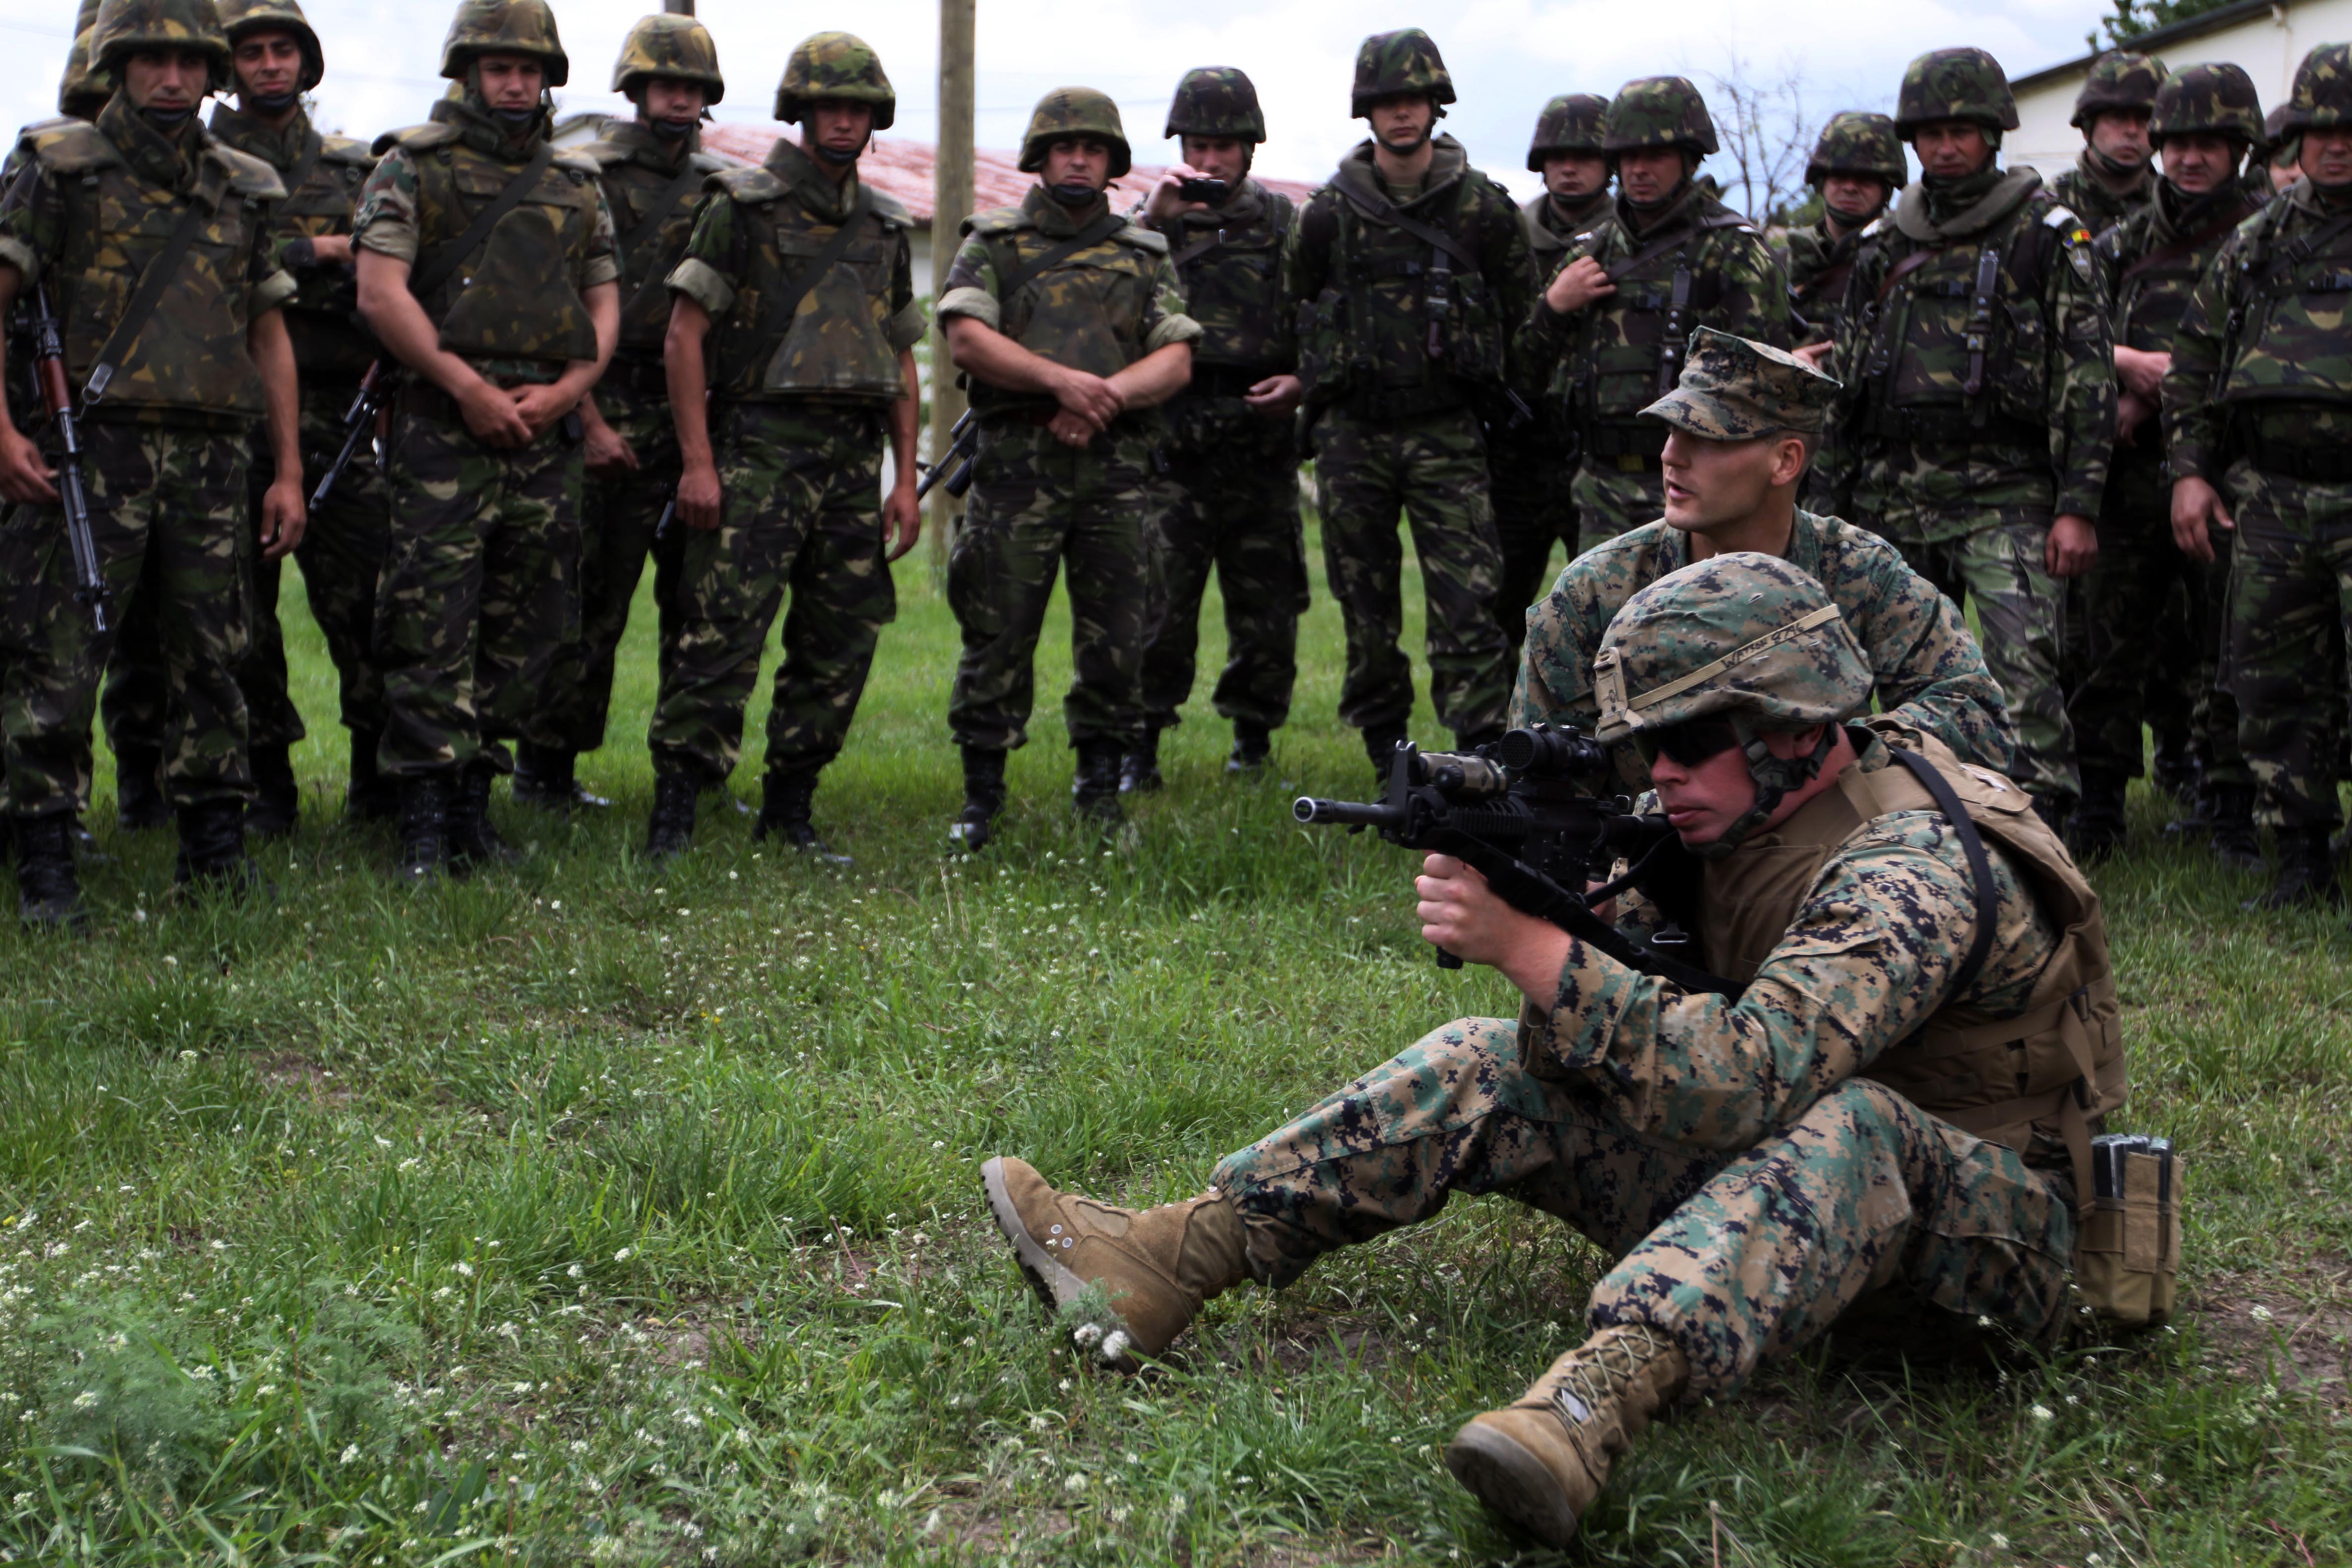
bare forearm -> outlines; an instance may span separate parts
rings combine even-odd
[[[268,433],[277,472],[282,475],[300,472],[299,372],[282,312],[273,310],[254,320],[248,330],[248,347],[264,381]]]
[[[571,362],[557,384],[576,399],[586,397],[604,373],[616,349],[620,313],[617,285],[604,283],[587,289],[583,296],[594,331],[597,351],[594,359]]]
[[[698,303],[685,296],[676,296],[664,346],[666,379],[682,464],[688,468],[714,467],[706,402],[708,376],[704,352],[710,318]]]
[[[1106,379],[1120,393],[1127,408],[1145,408],[1158,405],[1179,395],[1190,382],[1192,353],[1191,343],[1171,343],[1147,354],[1141,359]]]
[[[905,393],[891,407],[889,418],[889,438],[896,483],[902,485],[915,484],[918,430],[920,414],[919,380],[912,351],[902,351],[898,359]]]
[[[457,397],[481,379],[466,361],[439,348],[439,332],[408,288],[409,265],[382,253],[362,249],[356,263],[360,313],[373,333],[393,357],[444,392]]]
[[[1002,390],[1056,395],[1061,367],[1017,343],[996,330],[969,317],[956,316],[947,323],[947,337],[951,360],[958,369]]]

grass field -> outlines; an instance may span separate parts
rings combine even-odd
[[[1138,1382],[1089,1373],[1054,1342],[984,1215],[979,1161],[1017,1152],[1062,1182],[1145,1203],[1196,1192],[1215,1159],[1451,1016],[1512,1009],[1499,980],[1436,971],[1410,921],[1402,853],[1290,823],[1290,795],[1360,791],[1367,770],[1334,716],[1340,631],[1318,584],[1297,713],[1266,783],[1236,786],[1219,771],[1228,734],[1200,700],[1170,743],[1170,784],[1110,850],[1067,826],[1068,756],[1054,710],[1012,768],[1017,806],[984,858],[941,855],[959,779],[942,721],[955,631],[919,552],[851,745],[818,795],[819,822],[858,862],[841,875],[753,846],[747,817],[707,810],[693,855],[659,869],[635,858],[648,797],[649,615],[633,626],[609,746],[583,773],[620,806],[569,826],[500,806],[527,866],[411,895],[386,881],[389,839],[339,822],[343,746],[320,643],[289,583],[309,814],[296,841],[266,850],[274,907],[175,906],[167,837],[114,834],[107,781],[93,819],[120,864],[92,872],[93,939],[0,938],[0,1559],[49,1563],[1456,1563],[1546,1560],[1487,1523],[1437,1458],[1458,1421],[1507,1397],[1577,1336],[1598,1253],[1505,1201],[1461,1202],[1433,1225],[1331,1260],[1281,1297],[1249,1289],[1217,1302],[1171,1366]],[[2352,1032],[2343,918],[2242,914],[2250,884],[2162,838],[2163,804],[2134,795],[2134,853],[2098,874],[2118,946],[2135,1074],[2131,1128],[2170,1134],[2194,1159],[2185,1315],[2173,1331],[2053,1359],[1900,1359],[1846,1336],[1769,1373],[1744,1402],[1681,1411],[1624,1464],[1569,1561],[1645,1564],[2331,1564],[2352,1560],[2352,1436],[2345,1379],[2352,1310]],[[1066,679],[1066,617],[1055,612],[1039,685],[1056,699]]]

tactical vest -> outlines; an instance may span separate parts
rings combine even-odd
[[[1562,370],[1572,381],[1566,392],[1589,457],[1654,458],[1663,449],[1666,428],[1657,422],[1638,419],[1639,413],[1668,390],[1680,373],[1667,369],[1667,345],[1679,355],[1694,327],[1717,313],[1726,291],[1725,277],[1706,239],[1718,229],[1752,229],[1745,218],[1695,191],[1669,224],[1635,237],[1615,217],[1588,250],[1610,271],[1616,290],[1580,312],[1574,354]],[[1675,230],[1685,231],[1683,240],[1621,272],[1623,263],[1656,246]]]
[[[1183,291],[1187,313],[1202,327],[1203,336],[1193,344],[1194,383],[1219,378],[1203,374],[1223,366],[1255,380],[1282,369],[1285,358],[1281,261],[1284,244],[1296,215],[1289,198],[1260,188],[1263,210],[1255,220],[1243,226],[1171,235],[1171,259]]]
[[[2210,262],[2235,226],[2256,209],[2242,199],[2224,206],[2190,232],[2168,240],[2125,263],[2116,278],[2113,309],[2114,337],[2118,345],[2146,352],[2168,352],[2190,298]],[[2144,232],[2154,238],[2152,220],[2127,219],[2123,232],[2137,237]]]
[[[635,148],[608,138],[582,149],[582,155],[600,165],[602,187],[621,243],[622,274],[618,281],[621,311],[615,359],[660,362],[670,316],[671,296],[663,284],[685,255],[707,178],[730,167],[721,158],[698,151],[688,153],[683,168],[674,172],[655,168],[635,156]],[[683,189],[657,220],[649,209],[660,196],[690,174]],[[628,241],[643,233],[645,237],[633,246]]]
[[[2277,199],[2259,215],[2235,254],[2240,307],[2226,327],[2224,368],[2216,398],[2230,405],[2277,401],[2352,405],[2352,354],[2343,351],[2344,322],[2352,307],[2352,214],[2323,217],[2288,199]],[[2280,230],[2290,214],[2298,220],[2298,232],[2283,238]]]
[[[1323,189],[1335,222],[1328,280],[1316,299],[1299,302],[1297,324],[1302,379],[1310,405],[1346,398],[1358,416],[1378,419],[1404,418],[1461,406],[1503,381],[1505,332],[1496,300],[1482,271],[1476,196],[1486,177],[1465,165],[1438,212],[1424,206],[1411,216],[1452,238],[1464,255],[1457,257],[1370,214],[1338,181]]]
[[[150,264],[163,249],[191,200],[209,209],[184,258],[113,377],[103,399],[84,412],[95,420],[182,416],[205,421],[259,418],[267,411],[262,380],[247,349],[249,269],[257,228],[284,188],[268,164],[212,142],[204,149],[197,192],[184,196],[165,192],[135,173],[110,137],[93,125],[76,121],[37,137],[33,153],[65,204],[64,243],[50,275],[71,384],[83,385]]]
[[[483,244],[420,304],[438,330],[441,349],[469,360],[537,361],[556,366],[597,356],[594,327],[573,279],[596,233],[599,196],[594,163],[559,154],[520,204],[499,220]],[[378,149],[393,144],[406,154],[415,175],[418,247],[414,272],[422,272],[526,166],[529,158],[485,152],[467,141],[459,126],[438,119],[436,123],[378,139]]]
[[[289,195],[272,208],[273,230],[280,241],[351,234],[360,191],[376,161],[365,143],[310,130],[303,149],[291,164],[283,167],[238,134],[237,118],[223,108],[215,111],[213,129],[225,142],[276,167]],[[299,289],[284,309],[298,368],[308,390],[310,384],[357,382],[375,358],[379,346],[358,317],[355,271],[346,268],[304,268],[291,270]]]
[[[1168,244],[1164,237],[1129,223],[1105,240],[1063,258],[999,301],[1001,332],[1025,348],[1058,364],[1108,377],[1136,362],[1144,353],[1147,314]],[[1063,242],[1041,232],[1031,216],[1019,206],[986,210],[970,220],[967,232],[988,246],[997,278],[1005,279]],[[1050,409],[1052,400],[998,388],[974,377],[969,384],[971,407],[984,415],[1016,409]]]
[[[801,285],[805,272],[838,232],[839,224],[814,216],[772,168],[764,166],[714,174],[707,185],[735,203],[736,298],[727,330],[712,336],[717,347],[716,395],[743,402],[814,396],[877,401],[893,401],[905,395],[898,357],[887,337],[895,263],[912,222],[902,205],[866,186],[870,205],[858,235],[823,276],[803,292],[790,319],[779,319],[784,295]]]
[[[2126,1080],[2116,995],[2099,900],[2021,788],[1985,770],[1959,763],[1940,742],[1882,720],[1872,727],[1923,753],[1950,784],[1981,836],[2003,851],[2062,936],[2019,1016],[1999,1019],[1966,1004],[1948,1002],[1862,1073],[1968,1133],[2013,1149],[2033,1165],[2072,1163],[2079,1205],[2087,1207],[2094,1194],[2087,1170],[2089,1141],[2126,1099]],[[1905,767],[1892,763],[1869,773],[1853,766],[1779,826],[1704,868],[1700,937],[1709,970],[1744,984],[1782,941],[1829,859],[1868,821],[1897,811],[1941,812],[1932,796]],[[1973,935],[1973,925],[1947,934],[1963,947]]]
[[[2038,191],[1982,233],[1936,244],[1896,243],[1874,299],[1864,303],[1864,433],[1894,442],[1936,446],[1995,441],[2031,445],[2047,441],[2049,395],[2048,354],[2059,324],[2047,321],[2041,293],[2054,250],[2080,224],[2073,213]],[[1900,237],[1891,219],[1873,226],[1883,235]]]

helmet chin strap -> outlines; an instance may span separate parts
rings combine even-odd
[[[1836,744],[1836,725],[1823,724],[1817,744],[1809,754],[1785,759],[1773,754],[1760,734],[1741,716],[1733,720],[1756,791],[1754,804],[1710,843],[1691,847],[1690,853],[1703,861],[1721,860],[1734,852],[1764,825],[1791,791],[1801,788],[1816,777]]]

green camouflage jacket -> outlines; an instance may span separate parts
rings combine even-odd
[[[195,124],[174,141],[153,131],[118,94],[95,124],[69,121],[35,137],[30,166],[0,201],[0,262],[16,267],[27,284],[46,281],[62,324],[68,380],[79,395],[143,274],[192,202],[208,211],[181,267],[120,363],[102,398],[84,404],[87,418],[244,430],[266,413],[263,383],[247,346],[251,320],[287,303],[297,285],[276,263],[270,206],[287,193],[269,165],[223,145]]]
[[[1866,529],[1799,510],[1786,559],[1825,586],[1872,666],[1878,707],[1936,736],[1963,759],[2005,773],[2014,753],[2014,734],[2002,689],[1987,670],[1981,651],[1953,603],[1908,566],[1896,548]],[[1688,536],[1662,520],[1632,531],[1572,560],[1550,594],[1532,609],[1509,721],[1515,727],[1542,722],[1591,730],[1599,717],[1591,669],[1611,620],[1634,593],[1689,563]]]
[[[1783,348],[1790,346],[1788,285],[1780,267],[1759,232],[1695,182],[1684,195],[1635,233],[1631,207],[1621,198],[1613,205],[1612,217],[1570,247],[1551,277],[1580,257],[1591,256],[1612,273],[1616,290],[1584,310],[1562,316],[1538,295],[1520,333],[1526,372],[1570,411],[1590,458],[1658,451],[1664,428],[1637,416],[1670,385],[1675,374],[1664,369],[1669,343],[1677,359],[1692,331],[1703,325]],[[1688,296],[1679,309],[1674,302],[1678,285]]]
[[[2058,513],[2096,517],[2109,468],[2116,396],[2104,287],[2088,229],[2043,188],[2036,171],[1987,169],[1935,194],[1923,180],[1904,190],[1894,213],[1872,225],[1847,284],[1834,370],[1846,391],[1833,492],[1849,498],[1853,511],[1905,542],[1945,542],[1997,523],[2046,521]],[[1980,308],[1984,323],[1981,352],[1969,346]],[[1979,298],[1990,257],[1990,291]]]
[[[686,253],[706,177],[730,166],[723,160],[700,151],[698,133],[686,146],[682,163],[670,162],[675,147],[633,120],[611,121],[604,138],[578,150],[601,169],[600,184],[619,237],[621,321],[614,358],[649,364],[660,362],[669,315],[669,296],[663,285]],[[675,192],[658,216],[653,210],[664,195]]]
[[[1776,231],[1772,238],[1790,286],[1792,305],[1804,322],[1805,331],[1792,335],[1799,345],[1834,341],[1839,334],[1845,281],[1863,244],[1864,229],[1857,229],[1838,239],[1831,237],[1826,217],[1804,227]]]
[[[1252,411],[1241,399],[1248,386],[1270,375],[1293,372],[1297,363],[1297,347],[1281,283],[1282,251],[1297,213],[1289,199],[1246,178],[1223,205],[1154,226],[1167,237],[1188,313],[1202,326],[1203,335],[1194,346],[1192,381],[1165,408],[1172,447],[1202,454],[1235,447],[1235,457],[1284,461],[1292,446],[1291,425]]]
[[[2174,478],[2199,477],[2217,483],[2233,458],[2256,443],[2284,449],[2342,451],[2352,447],[2352,347],[2343,331],[2347,304],[2352,304],[2352,214],[2325,205],[2307,178],[2300,178],[2229,237],[2196,286],[2174,339],[2172,365],[2162,392],[2168,461]]]
[[[1565,207],[1548,193],[1538,195],[1522,205],[1521,214],[1528,237],[1536,278],[1547,280],[1555,274],[1579,239],[1612,217],[1613,202],[1605,185],[1582,202]]]
[[[1439,134],[1428,173],[1418,192],[1391,192],[1378,174],[1371,141],[1360,142],[1304,205],[1284,256],[1284,292],[1296,316],[1301,374],[1310,411],[1345,398],[1360,418],[1392,419],[1486,403],[1517,380],[1511,360],[1511,331],[1531,304],[1536,283],[1525,225],[1505,189],[1472,166],[1459,142]],[[1388,220],[1391,212],[1452,239],[1446,250]]]
[[[805,270],[839,231],[860,194],[856,174],[839,186],[792,142],[779,140],[762,166],[712,174],[678,265],[667,276],[668,290],[694,299],[713,320],[710,388],[719,400],[754,401],[817,398],[873,403],[895,401],[906,395],[898,356],[920,341],[928,326],[912,289],[908,212],[893,197],[866,186],[868,209],[857,234],[823,278],[805,287],[787,318],[782,296],[802,285]]]
[[[593,287],[616,281],[620,271],[614,220],[599,186],[596,163],[559,153],[520,205],[503,217],[474,255],[421,304],[440,331],[440,345],[495,380],[551,383],[573,361],[595,358],[595,337],[583,296]],[[515,137],[468,100],[445,99],[434,104],[430,123],[377,138],[381,161],[364,185],[355,218],[355,244],[424,268],[526,167],[548,132],[544,116],[528,136]]]
[[[2153,160],[2132,187],[2119,194],[2112,189],[2091,170],[2091,151],[2086,146],[2074,165],[2048,183],[2052,194],[2058,203],[2074,212],[2096,237],[2150,204],[2158,178]]]
[[[350,235],[358,195],[376,160],[365,143],[349,138],[321,133],[299,107],[289,125],[278,131],[220,102],[210,116],[210,130],[222,143],[270,164],[290,194],[273,209],[278,257],[299,288],[287,306],[287,321],[302,383],[342,402],[376,356],[376,342],[358,318],[354,271],[349,267],[303,262],[310,238]]]
[[[2231,180],[2201,198],[2182,197],[2168,184],[2159,184],[2156,197],[2106,230],[2095,242],[2108,293],[2113,338],[2117,345],[2147,352],[2168,352],[2196,285],[2231,233],[2258,209],[2239,183]],[[2155,463],[2162,458],[2161,423],[2153,419],[2139,426],[2131,444],[2118,443],[2115,462]]]
[[[1001,279],[1083,232],[1108,209],[1106,202],[1073,216],[1040,186],[1032,188],[1019,206],[988,209],[968,220],[936,314],[943,321],[961,315],[980,321],[1056,363],[1107,377],[1167,344],[1198,342],[1202,326],[1189,315],[1164,236],[1131,223],[1024,281],[1010,300],[1003,298]],[[1051,400],[973,383],[972,405],[985,413],[1050,410]]]

